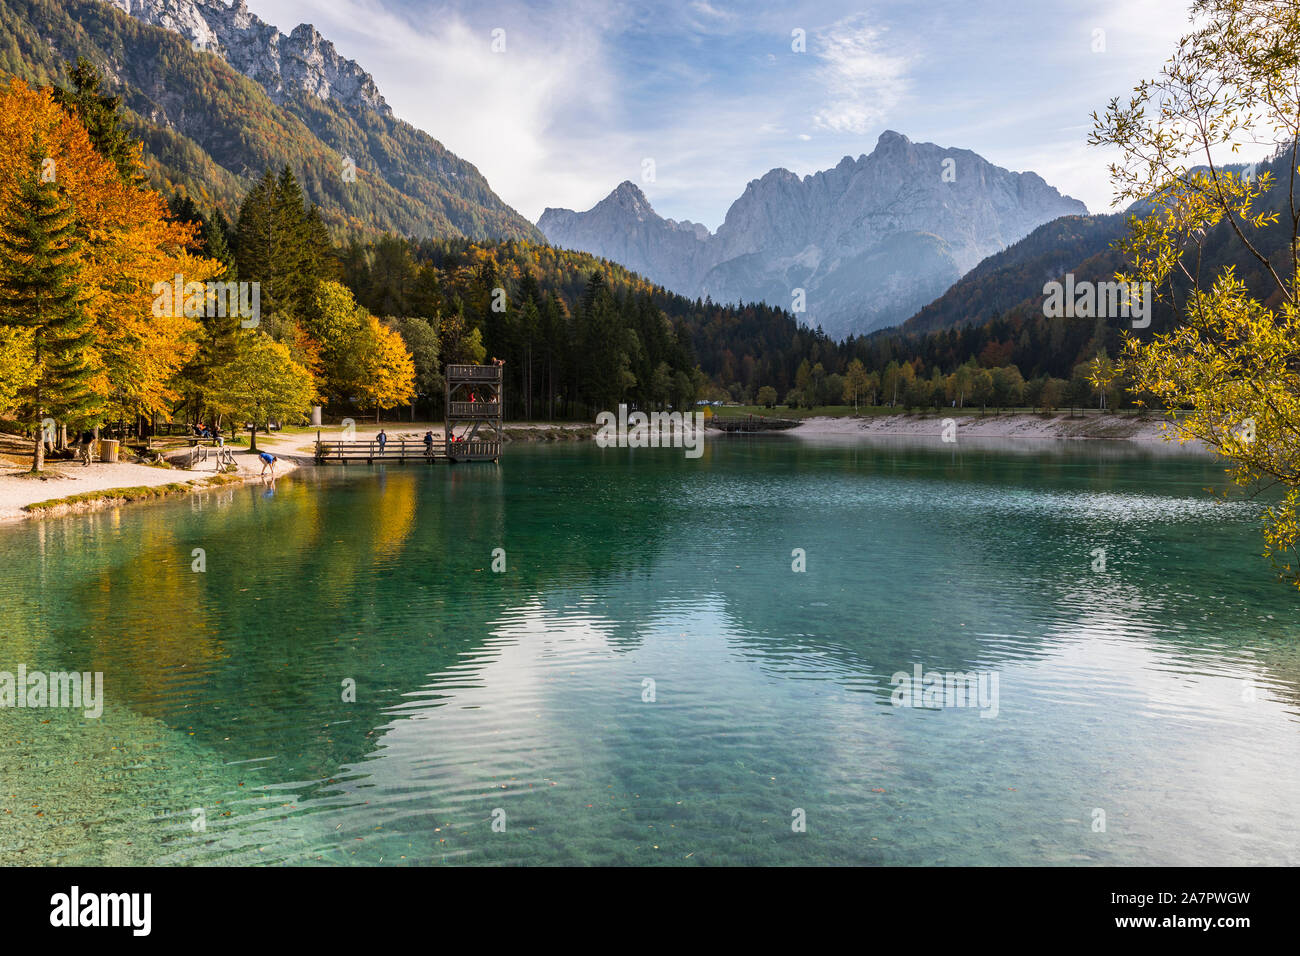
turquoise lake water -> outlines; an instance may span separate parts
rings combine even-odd
[[[0,862],[103,864],[873,864],[1184,865],[1300,864],[1300,595],[1275,580],[1261,553],[1257,503],[1207,494],[1225,480],[1213,459],[1132,444],[805,440],[784,436],[711,440],[698,461],[668,449],[600,449],[588,444],[510,447],[500,464],[328,468],[182,499],[0,528],[0,671],[102,671],[107,702],[98,720],[69,709],[0,709]],[[974,675],[987,697],[895,707],[895,676]]]

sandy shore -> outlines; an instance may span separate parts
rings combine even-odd
[[[1048,417],[1022,414],[996,416],[954,415],[958,437],[978,438],[1057,439],[1098,439],[1144,441],[1164,441],[1174,427],[1166,419],[1155,415],[1145,418],[1115,415],[1092,415],[1072,418],[1068,414]],[[860,417],[812,417],[786,434],[806,437],[860,435],[936,436],[941,434],[945,417],[941,414],[925,416],[908,414]]]
[[[30,455],[0,454],[0,523],[34,517],[33,513],[23,510],[26,506],[82,494],[145,487],[155,488],[173,484],[192,484],[197,492],[217,475],[215,461],[200,464],[194,471],[182,467],[188,450],[179,447],[163,451],[173,467],[123,462],[111,464],[99,462],[86,466],[74,461],[47,462],[44,478],[25,477],[30,464]],[[258,434],[257,439],[258,451],[268,451],[277,456],[275,475],[279,477],[305,466],[314,466],[315,430],[290,433]],[[380,425],[359,423],[355,428],[355,440],[370,440],[383,428],[391,440],[421,441],[426,431],[432,430],[436,441],[442,442],[443,428],[425,423],[384,423]],[[246,481],[262,480],[262,462],[255,454],[240,446],[232,446],[239,477]],[[78,504],[71,510],[86,511],[117,504],[110,495],[101,500]],[[338,426],[321,428],[322,438],[338,435]]]
[[[122,462],[112,464],[97,462],[87,465],[65,461],[47,462],[43,478],[28,477],[25,473],[31,461],[7,454],[0,457],[0,523],[32,517],[32,513],[22,510],[27,506],[65,497],[109,490],[193,483],[196,490],[216,476],[215,463],[202,465],[196,470]],[[268,439],[259,435],[259,449],[268,450],[277,456],[276,475],[280,476],[299,468],[304,459],[296,447],[304,436]],[[254,453],[236,448],[235,457],[239,477],[245,480],[260,480],[262,462]],[[93,502],[78,506],[77,510],[91,510],[98,503]],[[306,461],[311,459],[309,440]]]

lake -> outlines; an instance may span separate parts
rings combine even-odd
[[[1130,444],[1050,442],[819,441],[780,437],[712,439],[698,461],[677,450],[511,445],[499,465],[332,467],[183,499],[0,527],[0,670],[103,672],[103,716],[68,708],[0,708],[0,863],[130,864],[1201,865],[1300,864],[1300,603],[1260,556],[1259,503],[1206,493],[1227,485],[1213,458]]]

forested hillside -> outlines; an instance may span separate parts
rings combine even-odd
[[[1125,230],[1125,219],[1121,214],[1101,216],[1064,216],[1040,226],[1022,240],[987,258],[965,275],[943,295],[922,309],[900,327],[903,332],[929,332],[992,320],[1025,301],[1041,295],[1043,285],[1094,256],[1107,253]]]
[[[479,172],[422,131],[381,112],[351,109],[295,91],[277,105],[260,86],[211,53],[194,50],[185,37],[145,24],[98,0],[0,0],[0,80],[11,74],[39,87],[64,83],[64,64],[84,56],[104,74],[106,90],[122,97],[124,123],[143,144],[151,183],[166,195],[178,189],[232,219],[242,198],[265,169],[293,168],[308,200],[317,205],[326,224],[338,231],[375,235],[387,231],[418,236],[488,238],[541,238],[536,229],[494,194]],[[347,158],[355,162],[355,178],[344,172]]]
[[[438,329],[442,359],[447,362],[480,360],[483,355],[506,360],[507,394],[511,414],[533,417],[578,415],[627,401],[650,407],[691,402],[700,394],[722,392],[712,381],[739,383],[741,390],[775,382],[786,391],[801,360],[833,359],[838,348],[824,335],[801,328],[791,314],[763,305],[722,306],[672,294],[615,264],[589,255],[528,242],[407,241],[388,236],[372,244],[353,243],[340,251],[343,279],[363,306],[380,316],[422,316]]]

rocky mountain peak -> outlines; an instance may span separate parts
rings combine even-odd
[[[885,130],[879,135],[875,150],[885,150],[905,148],[912,145],[912,141],[905,135],[893,130]]]
[[[274,102],[282,103],[288,98],[302,93],[321,100],[334,100],[347,109],[393,115],[371,76],[353,60],[345,58],[311,24],[300,24],[287,36],[249,11],[246,0],[235,0],[230,6],[221,0],[104,0],[134,18],[181,35],[197,47],[224,58],[234,69],[260,84]]]
[[[779,167],[748,183],[716,232],[660,218],[634,183],[625,182],[588,212],[548,209],[537,224],[551,242],[613,259],[682,294],[722,301],[761,301],[788,307],[794,288],[804,289],[808,313],[800,317],[834,335],[859,334],[906,319],[985,258],[1029,234],[1037,226],[1063,215],[1085,215],[1084,204],[1062,195],[1035,174],[1014,172],[995,166],[972,151],[914,142],[900,132],[885,130],[869,155],[845,156],[832,168],[803,177]]]
[[[640,219],[651,218],[659,218],[655,212],[641,189],[630,181],[625,180],[616,187],[597,207],[610,206],[623,210]]]

